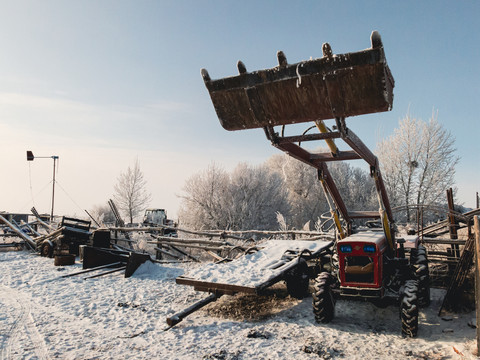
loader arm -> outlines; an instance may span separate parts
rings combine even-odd
[[[350,235],[352,230],[352,220],[356,218],[380,218],[388,243],[389,250],[393,252],[395,248],[392,213],[376,156],[367,147],[346,125],[345,117],[392,110],[394,79],[387,64],[380,35],[375,30],[371,36],[371,48],[358,52],[343,54],[333,54],[329,43],[323,44],[323,57],[289,65],[283,52],[277,52],[278,66],[270,69],[249,72],[240,60],[237,65],[240,75],[213,80],[205,69],[200,71],[221,124],[227,130],[237,130],[263,128],[272,145],[296,159],[317,169],[319,179],[324,190],[336,227],[341,238]],[[377,193],[379,205],[378,211],[348,211],[328,168],[327,163],[333,161],[357,160],[362,159],[369,164]],[[273,127],[313,121],[319,133],[290,136],[279,135]],[[330,152],[312,152],[301,146],[304,142],[325,140]],[[352,150],[341,151],[334,142],[339,138]],[[334,130],[329,130],[323,120],[335,119]],[[345,221],[343,227],[340,217]]]

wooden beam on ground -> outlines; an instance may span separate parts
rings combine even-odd
[[[37,244],[46,240],[51,239],[61,234],[64,229],[64,227],[62,227],[48,234],[37,237],[33,240],[35,240]]]
[[[477,355],[480,354],[480,220],[479,216],[475,216],[474,219],[475,244],[475,291],[476,313],[476,327],[477,349]]]
[[[73,273],[61,276],[61,278],[71,277],[74,276],[90,272],[106,268],[113,267],[118,265],[125,264],[121,262],[116,262],[114,263],[113,263],[96,267],[88,269]]]
[[[165,250],[158,247],[155,247],[154,250],[158,251],[163,254],[174,258],[178,260],[179,260],[179,257],[176,255],[170,252]]]
[[[156,241],[146,241],[149,243],[167,243],[172,242],[176,243],[189,244],[206,245],[215,246],[224,246],[228,245],[233,246],[232,244],[225,242],[212,240],[198,239],[187,239],[171,237],[161,236],[155,236]]]
[[[212,257],[216,260],[219,261],[221,261],[226,260],[224,258],[211,251],[207,251],[209,250],[205,251]]]
[[[32,207],[31,210],[32,213],[36,218],[39,224],[43,226],[44,228],[48,230],[53,231],[55,230],[55,228],[49,224],[48,224],[42,220],[39,214],[35,208],[36,207]]]
[[[223,250],[223,247],[216,247],[204,245],[188,244],[176,242],[159,241],[158,243],[163,244],[167,244],[165,245],[188,248],[200,249],[218,251]],[[155,242],[156,243],[157,245],[157,242]]]
[[[167,246],[176,251],[193,260],[193,261],[200,262],[200,260],[192,255],[189,254],[183,251],[177,247],[174,246],[169,244]]]
[[[475,239],[472,237],[467,240],[467,241],[459,261],[456,266],[454,274],[451,280],[439,311],[438,314],[440,316],[443,309],[446,308],[451,308],[453,304],[453,299],[458,295],[458,291],[462,286],[469,270],[473,264],[473,258],[475,254]]]
[[[84,280],[89,279],[90,279],[106,275],[116,272],[121,271],[126,269],[126,266],[125,266],[109,271],[98,274],[88,277],[84,278]]]
[[[35,240],[28,235],[24,233],[20,230],[14,225],[1,215],[0,216],[0,222],[2,222],[7,226],[26,242],[34,251],[36,247],[36,243]]]
[[[235,231],[228,230],[228,231],[217,230],[205,231],[196,231],[167,226],[160,226],[158,227],[136,227],[132,228],[122,227],[113,227],[107,228],[104,230],[130,232],[153,232],[157,231],[159,232],[165,229],[180,232],[209,237],[230,238],[240,240],[248,240],[248,238],[234,235],[251,234],[264,235],[268,236],[277,235],[299,235],[324,236],[328,238],[332,238],[332,235],[324,232],[296,230],[280,231],[249,230]]]
[[[461,240],[441,239],[435,238],[431,239],[427,238],[423,238],[422,243],[429,244],[452,244],[465,245],[466,241],[465,240]]]

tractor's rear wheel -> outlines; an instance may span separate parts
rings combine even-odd
[[[327,272],[323,272],[315,279],[314,290],[312,294],[313,300],[313,311],[315,316],[315,320],[319,323],[328,323],[334,318],[335,302],[332,291],[331,286],[333,284],[334,280],[333,276]]]
[[[401,292],[400,301],[400,312],[402,335],[409,337],[416,337],[418,330],[418,299],[417,295],[418,291],[418,282],[415,280],[407,280]]]
[[[413,266],[415,279],[418,281],[418,302],[419,306],[424,307],[430,305],[430,280],[428,262],[427,255],[425,247],[420,245],[416,251],[412,252],[411,257],[411,263]]]
[[[301,299],[307,296],[309,292],[309,285],[308,266],[306,262],[303,258],[299,258],[299,262],[297,266],[286,274],[285,278],[288,294],[292,297],[299,299]]]

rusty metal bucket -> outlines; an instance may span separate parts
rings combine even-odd
[[[247,72],[242,62],[238,63],[239,75],[215,80],[211,80],[206,70],[202,68],[202,76],[221,124],[227,130],[237,130],[298,123],[352,116],[391,110],[393,102],[393,94],[394,80],[386,61],[380,35],[375,30],[371,37],[372,48],[358,52],[333,55],[329,43],[323,44],[323,57],[294,64],[288,64],[282,51],[277,54],[279,65],[273,68],[251,72]]]

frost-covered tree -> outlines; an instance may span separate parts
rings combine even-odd
[[[391,136],[379,143],[377,152],[385,184],[393,206],[401,206],[435,204],[444,199],[445,191],[454,184],[455,168],[460,158],[456,155],[455,140],[451,133],[443,128],[438,122],[435,115],[427,122],[407,116],[399,122],[399,126]],[[407,209],[407,221],[411,220],[411,212]]]
[[[231,174],[215,165],[209,166],[207,170],[195,174],[186,181],[183,189],[181,209],[179,213],[180,221],[187,226],[199,229],[230,229],[237,230],[260,229],[272,229],[276,227],[276,211],[287,212],[288,208],[287,196],[280,177],[268,171],[264,166],[254,167],[244,164],[239,164]]]
[[[228,222],[226,214],[227,212],[227,204],[229,181],[229,177],[227,172],[219,166],[212,164],[206,170],[196,173],[186,180],[183,189],[183,194],[179,195],[182,200],[179,212],[179,219],[181,223],[186,225],[195,229],[225,229]]]
[[[352,166],[345,162],[334,162],[328,165],[331,174],[346,206],[350,210],[374,210],[378,209],[378,203],[375,186],[374,182],[369,173],[361,168]]]
[[[289,156],[284,154],[275,154],[266,163],[269,169],[280,176],[287,191],[290,210],[288,220],[290,224],[298,229],[303,227],[303,225],[309,221],[315,221],[323,213],[328,210],[328,206],[325,200],[322,187],[317,177],[317,171],[312,167]]]
[[[140,214],[148,205],[151,199],[151,195],[147,190],[147,184],[142,171],[141,171],[138,159],[135,159],[133,167],[128,167],[126,171],[120,174],[117,179],[117,183],[114,187],[114,199],[119,209],[129,218],[131,223],[133,223],[134,218]]]
[[[291,206],[290,217],[290,221],[292,225],[298,228],[302,228],[307,222],[315,223],[321,215],[329,210],[328,204],[326,200],[323,188],[318,178],[316,169],[287,155],[280,154],[272,156],[267,162],[270,170],[280,174],[288,191],[288,198]],[[344,162],[332,162],[327,165],[334,181],[345,204],[349,210],[370,210],[378,208],[374,184],[368,173],[360,168],[354,167]]]
[[[288,214],[289,210],[289,206],[287,198],[287,193],[281,178],[278,174],[272,173],[264,166],[253,167],[241,162],[234,170],[231,175],[229,193],[231,197],[228,202],[229,206],[229,224],[232,229],[274,229],[277,225],[277,212]]]
[[[111,224],[115,223],[115,217],[111,209],[108,205],[96,205],[90,210],[90,214],[95,218],[95,220],[101,224]]]

